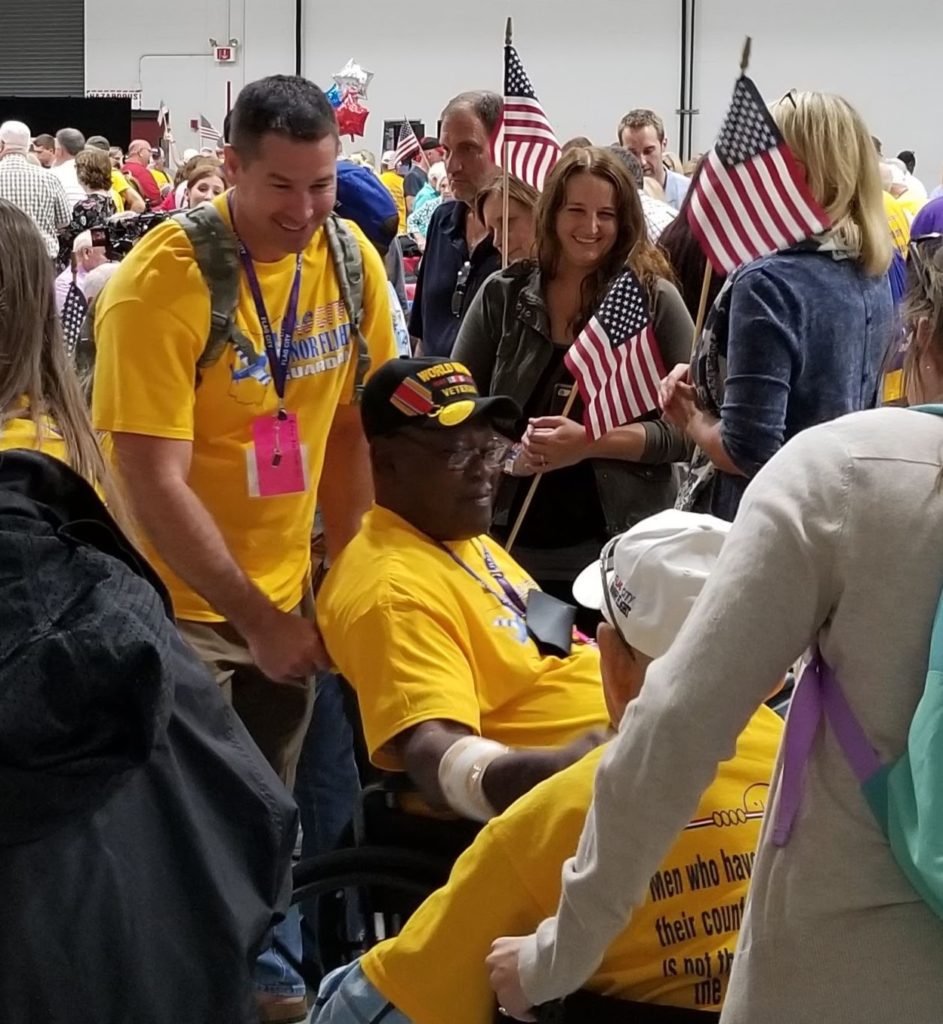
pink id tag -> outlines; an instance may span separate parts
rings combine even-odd
[[[250,496],[262,498],[307,492],[309,483],[306,446],[300,443],[297,414],[288,412],[282,420],[271,414],[258,417],[252,423],[253,444],[247,449],[248,488]]]

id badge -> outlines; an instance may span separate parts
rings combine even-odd
[[[249,496],[262,498],[292,494],[305,493],[309,485],[306,447],[300,443],[297,414],[287,412],[282,420],[273,414],[257,417],[252,424],[252,444],[247,450],[247,471]]]

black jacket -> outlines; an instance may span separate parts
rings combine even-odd
[[[176,632],[166,593],[156,576],[121,533],[91,488],[63,464],[40,454],[13,452],[0,454],[0,1020],[7,1024],[228,1024],[255,1021],[250,968],[270,927],[285,911],[290,893],[290,860],[296,826],[293,803],[206,671]]]

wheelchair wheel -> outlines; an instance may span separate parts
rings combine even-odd
[[[310,985],[330,970],[350,962],[380,941],[398,933],[407,919],[425,898],[447,880],[451,865],[447,860],[401,848],[376,846],[340,850],[301,861],[293,867],[293,902],[316,906],[318,965],[313,969],[310,963],[294,965]]]

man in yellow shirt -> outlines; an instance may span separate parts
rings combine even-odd
[[[484,959],[495,936],[529,932],[558,907],[564,861],[574,854],[591,799],[596,768],[606,750],[600,747],[563,772],[543,782],[488,825],[457,862],[446,885],[419,907],[400,934],[325,978],[310,1024],[345,1024],[380,1019],[389,1024],[492,1024],[495,1006]],[[649,885],[647,899],[607,952],[587,987],[589,995],[576,996],[572,1019],[599,1020],[593,993],[644,1005],[625,1006],[619,1019],[645,1021],[651,1005],[677,1008],[670,1021],[716,1021],[726,989],[782,723],[773,712],[763,706],[740,735],[734,757],[719,766],[717,776]],[[607,546],[602,562],[589,567],[575,588],[585,602],[601,609],[608,623],[599,628],[603,684],[613,725],[619,724],[627,705],[640,691],[648,665],[667,650],[710,572],[730,525],[710,517],[668,510],[639,523]]]
[[[408,772],[429,804],[485,821],[539,781],[574,762],[599,741],[608,721],[600,688],[597,648],[573,637],[573,608],[541,592],[521,567],[486,535],[498,479],[520,417],[520,409],[507,397],[481,398],[466,366],[434,359],[399,360],[381,369],[366,387],[361,414],[370,444],[377,502],[364,518],[360,532],[333,564],[318,599],[319,623],[332,660],[356,691],[370,757],[379,767]]]
[[[332,257],[325,223],[335,205],[338,138],[334,112],[321,90],[300,77],[276,76],[245,86],[234,105],[226,174],[235,187],[214,202],[224,231],[233,230],[238,248],[238,300],[232,341],[207,366],[203,356],[211,324],[210,294],[187,235],[174,220],[159,226],[134,247],[96,304],[95,426],[111,433],[118,470],[140,528],[144,548],[171,592],[181,631],[206,661],[272,766],[290,789],[314,697],[313,673],[327,664],[310,601],[311,542],[316,500],[322,511],[329,554],[335,555],[354,534],[372,495],[367,449],[357,407],[356,381],[367,365],[371,372],[395,355],[385,271],[377,252],[353,225],[346,225],[360,251],[363,284],[362,353]],[[304,985],[265,980],[265,992],[303,1002]]]
[[[395,155],[392,150],[382,154],[380,179],[392,196],[396,205],[399,216],[398,234],[402,235],[406,234],[406,219],[407,215],[404,188],[404,179],[395,165]]]

